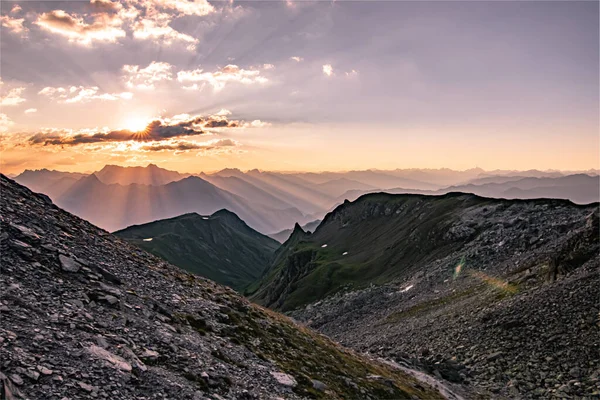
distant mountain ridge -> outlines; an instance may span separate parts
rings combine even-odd
[[[115,165],[106,165],[101,170],[94,173],[100,181],[106,184],[118,184],[122,185],[137,184],[152,185],[154,186],[163,185],[189,177],[191,174],[182,174],[178,172],[161,168],[154,164],[149,164],[145,167],[123,167]]]
[[[127,226],[175,216],[190,212],[210,214],[224,207],[236,213],[253,228],[265,234],[291,229],[297,221],[301,226],[323,217],[346,199],[353,200],[366,193],[375,192],[441,194],[453,191],[470,192],[484,196],[502,198],[534,198],[541,197],[570,199],[578,203],[587,203],[599,200],[599,177],[579,174],[563,176],[559,171],[486,171],[477,168],[461,171],[446,169],[408,169],[310,173],[306,172],[275,172],[252,170],[245,172],[232,168],[210,173],[184,174],[150,164],[145,167],[124,167],[109,165],[94,173],[95,179],[89,175],[44,170],[27,171],[14,178],[19,182],[47,195],[61,206],[109,230],[121,229]],[[185,180],[195,176],[203,181]]]
[[[203,216],[196,213],[191,213],[171,218],[133,226],[114,232],[114,234],[188,271],[231,287],[239,291],[260,277],[264,269],[270,262],[273,254],[280,245],[276,241],[254,230],[247,225],[235,214],[226,210],[220,210],[209,216]]]
[[[55,201],[58,205],[110,231],[122,229],[128,226],[176,216],[192,212],[196,212],[204,215],[213,213],[223,208],[233,211],[251,226],[262,231],[271,231],[281,226],[283,220],[285,225],[291,225],[302,216],[291,211],[274,210],[259,204],[254,204],[229,192],[225,191],[198,177],[192,176],[160,186],[133,184],[124,186],[119,184],[104,184],[93,174],[80,180]]]

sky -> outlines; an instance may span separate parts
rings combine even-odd
[[[252,1],[102,0],[1,2],[0,71],[0,171],[6,174],[41,168],[86,172],[100,169],[105,163],[127,166],[153,164],[184,172],[212,171],[224,168],[306,171],[364,169],[426,168],[543,169],[582,170],[600,168],[599,39],[599,2],[522,1]]]

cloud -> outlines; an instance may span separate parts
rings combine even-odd
[[[264,127],[271,126],[271,123],[262,121],[260,120],[255,120],[253,121],[244,123],[243,127],[256,128],[260,128]]]
[[[67,135],[53,132],[47,133],[38,133],[29,138],[29,143],[34,144],[70,146],[85,144],[117,142],[140,141],[158,141],[178,137],[200,135],[204,133],[201,129],[197,129],[193,127],[180,126],[179,124],[173,125],[164,124],[162,121],[156,120],[149,124],[144,131],[138,132],[133,132],[129,130],[117,130],[105,132],[85,133],[76,133],[73,135]]]
[[[16,4],[12,7],[12,8],[10,12],[12,14],[16,14],[22,11],[22,7],[20,5]]]
[[[328,64],[326,64],[322,66],[322,70],[325,75],[329,77],[333,75],[333,69],[332,65]]]
[[[21,97],[22,92],[26,89],[24,87],[11,88],[6,95],[0,97],[0,105],[5,106],[15,106],[20,104],[26,101],[26,99]]]
[[[190,1],[184,0],[154,0],[151,2],[158,6],[167,9],[178,11],[182,15],[189,15],[204,16],[209,14],[215,11],[214,7],[209,3],[205,0],[194,0]]]
[[[86,144],[122,142],[160,142],[178,138],[204,135],[207,129],[222,128],[257,127],[266,126],[260,120],[249,122],[229,120],[223,115],[197,116],[191,116],[187,114],[180,114],[171,118],[157,119],[149,123],[144,130],[136,132],[127,129],[117,130],[84,130],[75,132],[63,130],[46,130],[29,137],[28,141],[29,145],[60,146],[72,146]],[[236,142],[229,139],[223,139],[219,142],[219,146],[231,145]]]
[[[9,128],[14,125],[14,122],[13,121],[9,119],[7,115],[3,113],[0,113],[0,132],[4,132],[8,131]]]
[[[293,56],[289,58],[292,60],[298,62],[300,62],[304,60],[304,58],[297,56]]]
[[[229,82],[235,82],[247,85],[256,84],[263,84],[269,81],[268,79],[260,75],[260,71],[256,70],[250,70],[242,69],[235,65],[230,64],[214,72],[205,72],[201,69],[185,71],[179,71],[177,75],[177,80],[182,83],[187,82],[195,83],[191,86],[184,86],[184,88],[191,89],[196,89],[200,88],[196,83],[207,83],[213,86],[214,91],[222,90]]]
[[[172,65],[165,62],[159,62],[153,61],[146,68],[141,68],[137,65],[124,65],[122,68],[126,81],[126,85],[131,88],[150,89],[154,89],[155,85],[154,84],[163,80],[172,80],[173,76],[171,71]]]
[[[201,143],[185,141],[179,141],[165,144],[161,143],[141,147],[140,150],[145,151],[159,152],[164,151],[170,151],[181,152],[193,150],[211,150],[219,148],[223,148],[239,146],[238,142],[231,139],[220,139]]]
[[[87,46],[95,41],[115,43],[117,39],[125,37],[126,33],[122,28],[123,21],[118,15],[105,12],[100,12],[91,14],[91,23],[85,21],[84,17],[76,14],[71,15],[62,10],[54,10],[40,14],[34,23],[46,31],[67,37],[69,41],[78,44]],[[107,4],[107,2],[96,2],[93,4]]]
[[[36,113],[37,111],[37,109],[35,108],[28,108],[30,109],[26,109],[24,112],[25,114]]]
[[[345,72],[345,76],[348,77],[354,77],[358,75],[358,71],[353,69],[351,71],[347,72]]]
[[[195,50],[196,46],[199,42],[196,38],[173,29],[169,24],[171,21],[171,17],[169,14],[159,13],[150,18],[143,18],[137,21],[133,25],[133,34],[134,38],[144,40],[153,40],[158,43],[169,45],[177,41],[187,43],[186,48],[191,51]]]
[[[46,96],[53,100],[63,103],[79,103],[77,102],[85,103],[94,100],[116,101],[117,100],[128,100],[132,98],[133,94],[129,92],[115,93],[99,93],[99,87],[94,87],[72,86],[68,88],[60,87],[46,87],[39,91],[38,94]]]
[[[205,16],[217,11],[207,0],[129,0],[121,2],[106,0],[91,0],[89,8],[92,12],[79,14],[70,14],[63,10],[54,10],[40,14],[34,23],[49,32],[67,37],[71,42],[86,46],[90,46],[94,41],[114,43],[127,36],[126,29],[137,40],[150,40],[162,45],[170,45],[177,42],[185,44],[188,50],[193,51],[199,42],[197,38],[174,29],[171,25],[172,19],[189,16]]]
[[[7,15],[2,15],[0,18],[0,22],[2,26],[8,29],[11,33],[20,34],[24,34],[28,30],[23,26],[24,20],[23,18],[13,18]]]
[[[263,69],[268,70],[274,69],[275,67],[275,65],[271,64],[263,64]]]

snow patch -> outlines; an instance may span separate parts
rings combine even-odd
[[[153,238],[146,238],[142,240],[145,242],[149,242],[153,240]]]
[[[401,290],[401,292],[406,292],[410,290],[412,288],[413,288],[414,285],[410,285]]]
[[[208,217],[202,217],[203,220],[207,220],[210,218]]]
[[[329,245],[325,244],[324,244],[320,247],[325,248]]]
[[[343,257],[344,256],[348,254],[347,250],[346,252],[342,253]]]

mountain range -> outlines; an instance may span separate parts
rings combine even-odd
[[[158,256],[185,270],[207,278],[240,291],[261,277],[264,268],[270,264],[272,256],[280,244],[269,237],[263,235],[249,227],[235,214],[226,210],[221,210],[209,216],[204,216],[194,213],[186,214],[170,219],[160,220],[145,224],[132,226],[114,233],[125,240]]]
[[[380,399],[443,398],[440,392],[401,369],[343,348],[322,335],[295,323],[283,315],[255,306],[230,289],[188,273],[57,207],[45,196],[36,194],[0,174],[0,254],[2,266],[0,271],[2,323],[0,327],[1,397],[8,399],[74,398],[146,399],[159,397],[192,400],[207,398],[255,399],[272,398],[303,399],[347,399],[351,398]]]
[[[346,199],[353,200],[364,194],[373,192],[439,194],[458,191],[499,198],[532,198],[545,197],[569,199],[582,204],[598,201],[600,189],[597,171],[587,171],[588,174],[566,174],[555,171],[485,171],[478,168],[464,171],[420,169],[377,170],[311,173],[301,172],[274,172],[254,170],[243,172],[237,169],[225,169],[217,172],[192,174],[172,171],[151,164],[146,167],[124,167],[109,165],[91,174],[85,174],[43,170],[27,170],[15,177],[16,181],[47,195],[60,206],[110,231],[193,212],[205,215],[225,208],[237,214],[252,228],[264,234],[273,234],[293,227],[296,222],[303,225],[323,217]]]
[[[226,372],[232,383],[210,370],[206,375],[190,373],[189,351],[212,347],[212,340],[232,342],[202,357],[210,362],[254,363],[254,354],[274,362],[281,371],[270,375],[286,389],[269,384],[269,375],[258,376],[269,391],[288,390],[285,398],[363,398],[338,382],[340,374],[358,382],[358,390],[371,390],[370,398],[401,398],[433,385],[448,398],[583,397],[596,394],[600,379],[595,352],[599,347],[596,297],[600,297],[600,203],[578,204],[562,199],[499,199],[458,192],[440,194],[400,193],[368,193],[342,203],[319,220],[275,234],[281,244],[253,229],[232,211],[222,210],[209,214],[190,213],[126,228],[111,235],[53,206],[48,197],[36,195],[2,176],[2,263],[8,265],[14,294],[3,298],[9,313],[20,308],[33,293],[49,293],[41,302],[59,310],[53,286],[55,277],[73,293],[85,293],[75,304],[83,306],[90,317],[103,323],[89,332],[102,333],[93,345],[86,327],[75,339],[93,359],[142,370],[154,365],[153,373],[183,374],[183,394],[193,385],[209,391],[238,396],[245,369],[214,368]],[[162,185],[103,183],[94,174],[80,178],[70,189],[91,195],[70,205],[106,202],[128,191],[139,209],[143,198],[161,198],[182,208],[196,206],[180,199],[189,189],[176,189],[181,185],[197,184],[196,203],[227,202],[234,208],[242,198],[194,175]],[[563,187],[589,186],[593,177],[579,174],[563,177],[480,176],[472,186],[498,188],[508,183],[520,191],[548,186],[549,181]],[[311,331],[291,325],[277,325],[279,330],[260,331],[284,317],[248,303],[205,277],[233,287],[254,302],[289,315],[360,353],[370,354],[370,359],[343,358]],[[232,178],[262,186],[262,197],[268,184],[291,196],[316,176],[283,178],[273,173],[228,171],[207,177],[233,182]],[[121,321],[145,333],[153,311],[163,316],[153,324],[187,336],[174,347],[159,345],[164,333],[128,336],[126,348],[120,344]],[[67,317],[78,322],[69,307],[47,319],[34,317],[34,326],[46,326]],[[4,382],[15,383],[32,368],[25,358],[18,358],[18,366]],[[74,375],[81,390],[101,393],[85,376]],[[17,334],[28,338],[17,315],[8,325]],[[323,197],[310,190],[297,199],[314,204]],[[97,369],[93,380],[106,382],[110,375]],[[238,212],[252,216],[254,211],[242,204]],[[52,361],[55,370],[74,361]],[[415,396],[430,398],[438,394],[421,392]],[[236,345],[241,345],[251,353],[240,354]],[[113,313],[109,324],[103,306]],[[421,383],[406,383],[413,379],[399,372],[416,377]],[[211,302],[195,308],[199,298]],[[147,254],[144,249],[161,257],[164,262]],[[181,267],[175,271],[166,261]]]

